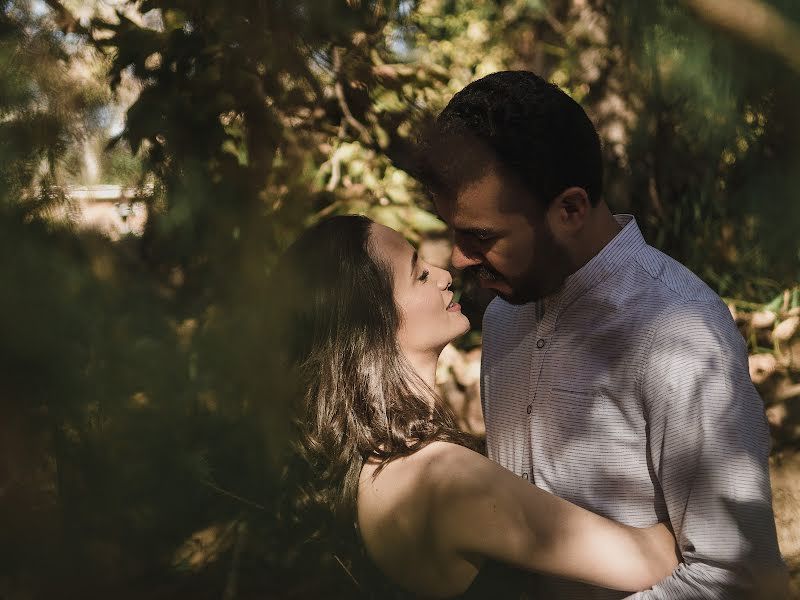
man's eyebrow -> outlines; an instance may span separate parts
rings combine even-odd
[[[413,276],[413,274],[415,270],[418,259],[418,252],[415,250],[413,253],[411,261],[411,272]]]
[[[495,233],[492,229],[480,227],[458,227],[453,228],[460,233],[468,234],[481,237],[491,235]]]

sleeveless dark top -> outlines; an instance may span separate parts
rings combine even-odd
[[[468,589],[462,594],[456,597],[460,600],[480,600],[487,599],[510,600],[531,600],[535,597],[530,593],[530,584],[531,574],[496,562],[486,562]]]

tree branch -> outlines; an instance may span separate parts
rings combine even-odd
[[[708,0],[682,0],[684,5],[702,21],[711,26],[731,34],[761,49],[779,57],[795,71],[800,72],[800,27],[761,0],[742,0],[730,1]]]
[[[347,103],[342,82],[341,72],[342,64],[339,47],[334,47],[332,52],[335,81],[334,89],[340,107],[344,115],[345,120],[347,124],[357,131],[362,141],[371,146],[375,144],[367,128],[354,117]]]

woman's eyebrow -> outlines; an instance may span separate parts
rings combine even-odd
[[[411,261],[411,271],[412,277],[415,270],[418,259],[418,252],[415,250],[413,253]]]

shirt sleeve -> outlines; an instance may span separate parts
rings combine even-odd
[[[729,599],[743,597],[779,597],[785,592],[786,574],[777,544],[768,467],[769,435],[763,404],[749,377],[746,345],[722,302],[686,302],[664,313],[654,329],[651,348],[642,367],[640,382],[643,406],[648,425],[648,447],[653,475],[663,494],[664,508],[672,525],[684,562],[673,574],[649,590],[631,596],[636,600]]]

